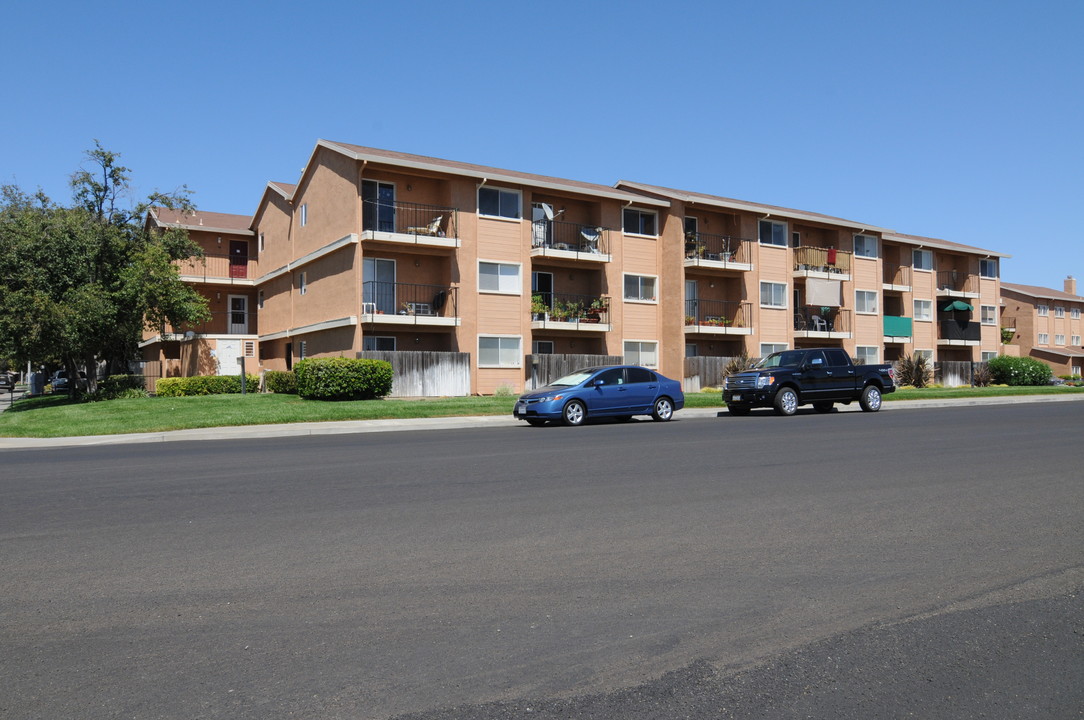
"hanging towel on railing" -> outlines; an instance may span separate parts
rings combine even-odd
[[[835,265],[837,260],[837,252],[836,248],[827,248],[827,263],[830,265]]]

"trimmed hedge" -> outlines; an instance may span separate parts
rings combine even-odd
[[[156,394],[160,397],[174,397],[241,393],[241,382],[239,376],[205,376],[162,378],[156,382]],[[246,374],[246,390],[254,393],[258,391],[259,379],[256,375]]]
[[[295,366],[298,394],[306,399],[339,400],[371,399],[387,396],[391,392],[393,374],[391,364],[384,360],[339,358],[312,358],[299,361]]]
[[[267,371],[264,376],[265,388],[268,392],[282,394],[298,394],[297,378],[293,371]]]
[[[1029,357],[1014,357],[1001,355],[991,359],[987,363],[995,383],[1013,386],[1038,386],[1050,384],[1053,374],[1050,366],[1039,360]]]

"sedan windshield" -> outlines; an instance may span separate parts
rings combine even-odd
[[[594,374],[595,370],[581,370],[563,377],[548,384],[552,386],[573,386],[581,384]]]
[[[798,366],[801,361],[805,351],[797,350],[790,350],[781,352],[773,353],[763,359],[755,365],[755,369],[768,369],[780,367]]]

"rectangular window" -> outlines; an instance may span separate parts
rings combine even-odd
[[[396,351],[396,338],[393,336],[365,336],[363,339],[363,350],[368,351]]]
[[[1065,334],[1055,334],[1055,345],[1060,346],[1065,346]]]
[[[262,253],[265,248],[265,233],[261,232],[258,239],[258,251]]]
[[[1041,304],[1037,306],[1037,312],[1038,316],[1044,317],[1049,315],[1049,309],[1047,305]]]
[[[854,254],[858,257],[874,258],[878,257],[877,246],[877,238],[873,236],[859,234],[854,236]]]
[[[781,343],[760,343],[760,356],[763,358],[775,352],[781,352],[788,349],[787,344]]]
[[[517,336],[478,336],[478,349],[479,367],[496,367],[515,368],[521,366],[522,359],[520,348],[521,338]]]
[[[247,358],[254,358],[256,354],[255,341],[247,340],[249,341],[244,341],[244,356]]]
[[[992,351],[981,351],[980,356],[981,362],[987,362],[997,357],[999,353]]]
[[[650,236],[657,236],[657,214],[653,211],[648,211],[631,208],[626,208],[623,212],[623,232],[631,234]]]
[[[258,309],[264,309],[264,300],[265,296],[263,290],[258,290]]]
[[[521,294],[520,271],[522,267],[518,264],[479,261],[479,291],[509,294]]]
[[[307,356],[307,341],[299,341],[299,359],[305,359]]]
[[[879,361],[879,348],[875,346],[857,346],[854,360],[856,364],[877,364]]]
[[[1039,333],[1038,335],[1037,344],[1042,345],[1049,345],[1049,333]]]
[[[758,224],[758,230],[759,242],[762,244],[786,247],[787,233],[787,227],[786,223],[778,222],[767,220],[760,220]]]
[[[980,309],[981,317],[981,324],[986,325],[997,325],[997,310],[996,306],[983,305]]]
[[[993,259],[980,259],[980,276],[987,278],[998,278],[998,261]]]
[[[928,349],[915,349],[913,353],[914,358],[923,357],[928,360],[933,361],[933,351]]]
[[[641,365],[647,367],[657,367],[657,343],[649,341],[624,341],[624,360],[626,364]]]
[[[782,283],[764,282],[760,282],[760,305],[764,307],[787,308],[787,285]]]
[[[553,341],[542,340],[532,341],[532,354],[554,354],[554,345]]]
[[[699,353],[697,344],[693,343],[687,343],[685,346],[685,357],[698,357]]]
[[[869,291],[857,290],[855,294],[856,301],[855,304],[856,312],[860,313],[873,314],[878,313],[878,293],[875,291]]]
[[[1080,319],[1081,315],[1081,312],[1079,308],[1071,308],[1071,319]]]
[[[304,228],[307,224],[307,203],[301,205],[299,210],[300,218],[300,226]]]
[[[305,295],[307,292],[307,272],[301,272],[299,278],[299,291],[300,295]]]
[[[483,186],[478,189],[478,211],[481,215],[514,219],[519,219],[521,215],[521,195],[519,191]]]
[[[1065,308],[1060,306],[1055,306],[1054,311],[1055,309],[1055,318],[1065,318]]]
[[[933,258],[932,251],[926,250],[914,249],[912,255],[912,264],[914,269],[919,270],[933,270]]]
[[[1071,345],[1076,346],[1081,346],[1081,335],[1071,335]]]
[[[656,285],[657,279],[652,276],[646,276],[625,274],[624,279],[624,299],[638,301],[656,301]]]
[[[914,319],[919,320],[928,321],[932,320],[932,300],[914,300]]]
[[[796,248],[801,246],[801,234],[798,230],[791,233],[791,247]]]

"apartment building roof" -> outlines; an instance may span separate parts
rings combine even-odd
[[[268,187],[274,190],[287,199],[291,198],[297,187],[297,185],[292,183],[287,183],[275,181],[268,182]]]
[[[1002,281],[1001,286],[1003,292],[1007,290],[1038,299],[1042,299],[1059,300],[1077,302],[1084,302],[1084,297],[1075,295],[1059,290],[1037,286],[1022,285]]]
[[[254,231],[250,228],[252,221],[251,216],[212,212],[202,211],[196,211],[185,213],[179,210],[162,207],[154,207],[149,210],[149,216],[152,222],[160,227],[177,227],[189,230],[235,234],[253,235]]]
[[[447,160],[324,140],[318,140],[317,149],[323,147],[343,154],[356,160],[380,163],[429,172],[446,173],[500,183],[506,183],[607,198],[629,203],[662,207],[669,207],[669,201],[646,197],[636,193],[627,192],[608,186]]]
[[[616,187],[625,187],[636,191],[661,195],[682,201],[688,204],[706,205],[726,209],[752,212],[768,217],[776,217],[852,227],[861,230],[884,233],[892,231],[871,224],[831,216],[823,214],[723,197],[647,184],[622,180],[616,183]]]
[[[962,244],[937,238],[909,235],[890,231],[882,236],[887,240],[913,245],[922,248],[931,248],[971,254],[978,254],[986,257],[1009,258],[1013,256],[987,249]]]

